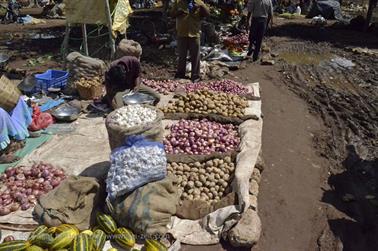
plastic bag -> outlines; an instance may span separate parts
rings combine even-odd
[[[106,182],[107,185],[106,190],[110,199],[113,199],[117,197],[133,191],[139,187],[151,182],[163,179],[167,174],[167,161],[163,144],[156,142],[146,140],[143,136],[129,136],[124,146],[117,148],[113,150],[110,157],[111,165]]]
[[[34,106],[33,109],[33,118],[32,122],[29,127],[29,130],[34,131],[38,131],[46,128],[54,122],[52,115],[51,115],[48,113],[43,113],[41,112],[39,107],[38,106]]]

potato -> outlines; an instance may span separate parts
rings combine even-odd
[[[194,186],[194,182],[193,181],[189,181],[188,180],[187,185],[189,188],[193,188]]]

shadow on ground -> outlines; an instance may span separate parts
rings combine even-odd
[[[373,250],[377,250],[378,244],[378,159],[369,160],[365,160],[360,157],[353,146],[349,145],[347,148],[348,155],[343,164],[345,170],[338,174],[331,175],[327,181],[331,189],[324,192],[322,201],[333,206],[338,210],[344,213],[346,217],[330,217],[328,223],[330,229],[333,233],[342,243],[344,251]]]
[[[294,23],[290,22],[285,24],[273,27],[268,33],[270,36],[287,37],[298,39],[306,40],[314,42],[328,42],[338,47],[354,46],[355,47],[367,47],[371,49],[378,49],[378,32],[372,33],[365,33],[358,31],[351,30],[346,27],[340,28],[333,26],[328,26],[323,28],[314,26],[307,23]]]

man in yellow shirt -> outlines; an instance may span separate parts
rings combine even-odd
[[[209,15],[209,9],[202,0],[175,0],[171,11],[171,15],[176,18],[177,42],[177,48],[179,56],[177,70],[175,78],[185,78],[186,66],[186,58],[189,50],[192,68],[191,79],[194,82],[200,80],[200,46],[201,24],[201,20]]]

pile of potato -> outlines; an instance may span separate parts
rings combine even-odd
[[[210,91],[206,90],[201,90],[186,94],[185,96],[180,96],[174,103],[167,106],[161,110],[165,113],[187,113],[210,114],[215,114],[224,116],[229,117],[236,117],[240,118],[244,116],[245,112],[245,108],[249,107],[246,99],[242,97],[236,95]]]
[[[167,169],[169,173],[174,174],[177,178],[181,195],[181,200],[201,200],[209,202],[213,202],[218,201],[225,195],[235,169],[235,165],[232,161],[230,157],[226,157],[223,159],[213,159],[203,163],[198,162],[186,164],[184,163],[169,163]]]
[[[103,79],[101,77],[97,76],[90,78],[85,78],[83,77],[76,81],[75,84],[76,86],[80,86],[85,88],[89,88],[93,86],[101,86],[103,83]]]

